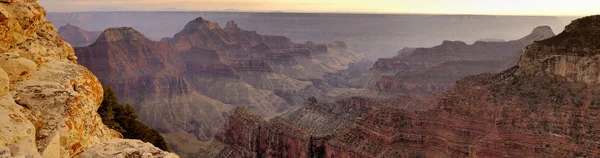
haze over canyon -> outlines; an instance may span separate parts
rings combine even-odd
[[[295,13],[237,12],[120,11],[86,12],[47,12],[37,1],[0,1],[0,88],[0,157],[215,157],[219,158],[240,157],[256,158],[269,157],[309,158],[400,157],[597,157],[600,153],[599,147],[600,81],[600,15],[580,17],[460,15]]]

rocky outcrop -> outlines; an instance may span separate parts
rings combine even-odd
[[[550,27],[546,26],[541,26],[536,28],[527,36],[517,40],[502,42],[494,42],[478,41],[470,45],[460,41],[444,41],[441,45],[430,48],[406,48],[400,51],[399,55],[395,57],[379,59],[370,70],[360,77],[351,80],[350,82],[354,87],[369,88],[377,87],[378,89],[390,92],[407,93],[419,88],[420,93],[429,93],[440,92],[452,87],[452,83],[458,79],[465,76],[489,72],[496,73],[502,70],[512,67],[516,62],[520,53],[527,45],[531,44],[535,41],[542,40],[554,36]],[[408,79],[402,79],[402,76],[421,76],[437,70],[446,65],[451,65],[455,68],[446,68],[451,72],[439,71],[449,76],[438,75],[430,77],[434,80],[413,82]],[[399,90],[402,85],[414,88],[406,88],[409,90]],[[497,69],[488,66],[488,61],[497,66]],[[438,82],[433,78],[438,78],[443,80],[443,82]],[[462,63],[462,68],[456,63]],[[481,65],[472,65],[479,62]]]
[[[145,143],[141,141],[137,140],[126,140],[122,139],[120,140],[114,140],[107,142],[94,145],[84,152],[80,154],[80,157],[109,157],[113,158],[117,157],[121,158],[134,157],[178,157],[176,154],[163,152],[149,143]]]
[[[600,20],[595,16],[575,20],[562,34],[544,41],[536,42],[525,50],[519,65],[498,74],[482,74],[461,79],[435,102],[433,108],[422,111],[415,111],[387,106],[374,106],[380,108],[365,112],[351,122],[337,128],[330,134],[309,136],[307,140],[304,132],[299,132],[277,135],[295,138],[282,146],[276,139],[266,143],[251,141],[236,141],[236,134],[224,135],[229,136],[218,140],[228,140],[220,148],[230,154],[246,153],[259,154],[279,153],[291,148],[280,148],[288,146],[306,146],[299,152],[316,157],[592,157],[598,154],[598,125],[596,118],[600,112],[598,102],[600,101],[598,84],[592,81],[576,77],[583,73],[575,69],[565,69],[566,73],[577,75],[564,75],[551,69],[557,67],[553,58],[574,55],[582,58],[597,55],[593,52],[585,53],[554,51],[557,47],[570,45],[568,41],[554,43],[551,41],[559,41],[564,37],[570,37],[565,39],[585,39],[571,33],[584,30],[592,30],[597,26],[580,24],[598,24]],[[298,126],[279,127],[258,125],[260,131],[274,131],[287,133],[288,129],[297,129]],[[251,144],[274,144],[266,150],[261,146],[255,146]],[[225,133],[235,133],[238,128],[226,128]],[[593,47],[579,47],[579,49],[594,50]],[[569,50],[578,50],[576,46]],[[595,35],[592,33],[579,36]],[[547,49],[536,49],[540,47]]]
[[[347,98],[333,102],[323,101],[318,101],[315,99],[308,99],[305,107],[267,121],[245,109],[237,109],[223,129],[224,131],[218,134],[215,141],[208,148],[199,152],[196,156],[207,155],[211,157],[318,157],[325,153],[328,145],[328,141],[332,138],[332,134],[337,130],[346,126],[360,116],[388,106],[399,108],[415,110],[415,108],[425,107],[423,101],[410,96],[400,96],[394,99],[371,99],[360,97],[355,97]]]
[[[590,84],[598,84],[600,76],[597,72],[600,68],[598,65],[599,60],[600,48],[598,45],[600,43],[597,39],[600,29],[599,16],[591,16],[573,21],[570,25],[566,26],[565,31],[557,37],[537,42],[535,44],[528,46],[519,63],[519,66],[533,72],[543,72],[552,74],[562,76],[571,80],[584,82]]]
[[[265,91],[258,90],[240,80],[240,76],[235,73],[232,67],[222,62],[219,54],[215,51],[195,47],[182,52],[176,50],[170,43],[150,41],[138,32],[130,28],[112,28],[106,30],[95,43],[87,47],[77,48],[76,52],[80,57],[79,62],[89,67],[91,71],[101,76],[100,80],[105,84],[114,87],[118,96],[125,102],[136,105],[142,121],[164,133],[183,131],[189,132],[201,140],[208,140],[225,121],[227,114],[232,110],[233,106],[251,106],[258,113],[267,114],[281,110],[284,101],[273,94]],[[254,94],[251,96],[244,93]]]
[[[8,157],[88,157],[80,154],[101,143],[112,141],[118,141],[129,143],[134,141],[121,139],[121,135],[105,126],[97,112],[102,101],[103,91],[100,82],[88,69],[76,63],[76,57],[72,47],[61,39],[53,25],[45,20],[45,10],[35,1],[5,1],[0,7],[2,24],[0,33],[3,38],[0,43],[0,118],[0,130],[2,134],[0,138],[0,155]],[[153,152],[163,154],[167,157],[177,157],[176,155],[165,152],[148,145],[154,148]],[[113,147],[110,152],[121,152],[121,148],[108,145],[108,149]],[[136,152],[144,152],[149,150],[130,149]]]
[[[328,44],[321,44],[312,42],[308,42],[301,44],[293,43],[289,38],[281,36],[260,35],[254,31],[247,31],[239,28],[235,22],[231,21],[224,28],[220,28],[218,24],[213,22],[207,21],[201,18],[197,18],[187,24],[185,28],[168,41],[180,50],[185,50],[195,47],[207,49],[217,50],[226,64],[230,61],[235,62],[242,60],[262,60],[266,61],[274,72],[288,76],[292,78],[301,80],[320,79],[327,73],[333,73],[348,69],[348,64],[361,61],[366,59],[366,55],[350,51],[344,42],[335,42]]]
[[[207,21],[200,17],[193,20],[188,23],[181,32],[177,33],[170,41],[172,43],[180,50],[186,50],[194,46],[198,46],[202,48],[217,50],[226,46],[235,44],[255,46],[262,43],[274,46],[278,48],[281,47],[288,47],[293,44],[289,38],[281,36],[270,36],[260,35],[254,31],[241,30],[233,21],[229,22],[223,30],[216,22]]]
[[[58,29],[58,33],[64,41],[65,41],[71,44],[72,46],[77,47],[82,47],[87,46],[93,43],[98,38],[101,33],[102,32],[96,31],[87,31],[80,28],[76,26],[69,24],[62,26]]]

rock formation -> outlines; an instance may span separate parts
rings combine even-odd
[[[281,36],[260,35],[254,31],[247,31],[239,28],[235,22],[231,21],[222,29],[217,23],[198,18],[189,22],[183,30],[172,38],[166,38],[161,42],[153,41],[131,28],[110,28],[104,31],[94,43],[88,46],[75,49],[79,62],[97,75],[102,83],[114,88],[121,101],[135,105],[143,122],[165,134],[177,133],[184,131],[193,135],[199,140],[206,141],[210,140],[226,122],[234,107],[244,107],[263,117],[271,117],[303,103],[307,97],[320,95],[325,90],[318,87],[314,83],[326,83],[326,75],[349,70],[352,63],[363,61],[366,57],[362,54],[349,50],[342,41],[328,44],[319,44],[312,42],[301,44],[294,43],[288,38]]]
[[[124,153],[120,156],[132,156],[127,151],[138,153],[151,153],[165,157],[177,157],[176,155],[162,151],[155,147],[138,141],[121,139],[121,135],[105,126],[96,111],[99,107],[102,100],[103,92],[101,85],[96,76],[82,66],[77,64],[75,55],[72,47],[61,39],[54,26],[45,19],[46,11],[35,1],[4,1],[0,4],[1,16],[0,34],[4,37],[0,43],[0,132],[0,157],[92,157],[96,151],[91,150],[100,146],[111,149],[107,152]],[[133,145],[118,147],[114,146],[109,142],[120,142]],[[111,157],[103,155],[95,155],[101,157]]]
[[[397,108],[414,110],[426,107],[430,102],[410,96],[398,96],[397,98],[389,99],[372,99],[361,97],[351,97],[331,102],[327,101],[319,101],[315,99],[308,99],[304,107],[299,109],[267,121],[256,115],[246,109],[240,108],[230,117],[230,121],[226,124],[222,132],[215,136],[216,140],[206,149],[201,150],[190,158],[195,156],[200,157],[204,156],[215,157],[318,157],[325,152],[325,145],[335,131],[346,126],[362,115],[368,113],[390,106]]]
[[[82,47],[87,46],[91,44],[97,39],[101,32],[95,31],[87,31],[80,28],[76,26],[69,24],[62,26],[58,29],[58,33],[61,37],[61,38],[75,47]]]
[[[327,73],[333,73],[348,69],[348,64],[365,60],[366,58],[364,54],[354,52],[348,49],[344,42],[334,42],[330,44],[320,44],[312,42],[308,42],[301,44],[293,43],[289,38],[282,36],[261,35],[254,31],[247,31],[239,28],[235,22],[229,21],[225,27],[221,28],[217,23],[198,18],[189,22],[182,31],[174,35],[169,41],[179,50],[185,50],[195,47],[207,49],[217,50],[222,57],[224,62],[228,64],[230,60],[258,60],[264,60],[270,65],[274,72],[285,75],[292,78],[301,80],[320,79]]]
[[[414,111],[377,103],[370,107],[380,107],[361,113],[359,117],[325,134],[317,134],[306,128],[311,126],[298,126],[281,119],[265,121],[240,110],[225,127],[215,143],[205,150],[198,152],[217,157],[226,157],[232,155],[243,157],[269,156],[276,157],[398,157],[592,157],[599,154],[597,140],[600,127],[596,118],[599,113],[600,90],[596,81],[598,71],[593,64],[600,59],[593,58],[600,53],[595,39],[600,38],[597,33],[600,26],[600,16],[589,16],[574,21],[558,36],[532,44],[526,48],[518,65],[498,74],[482,74],[461,79],[449,90],[439,97],[432,108]],[[318,117],[312,117],[310,124],[318,125]],[[241,134],[245,130],[253,132]],[[300,117],[293,120],[304,120]]]
[[[492,42],[478,41],[470,45],[460,41],[444,41],[441,45],[430,48],[406,48],[400,51],[398,56],[391,58],[383,58],[378,60],[369,71],[357,78],[350,80],[352,87],[369,88],[376,88],[384,92],[403,93],[412,93],[416,92],[422,94],[441,92],[451,87],[456,80],[463,77],[480,73],[497,73],[514,65],[520,53],[527,45],[531,44],[535,41],[542,40],[554,36],[550,27],[546,26],[541,26],[534,29],[529,35],[517,40],[502,42]],[[420,76],[426,76],[427,80],[419,79],[414,79]]]
[[[162,132],[172,132],[182,130],[192,133],[201,139],[209,139],[207,135],[216,130],[214,126],[220,125],[226,121],[222,119],[232,108],[232,106],[203,95],[202,90],[210,90],[210,88],[197,89],[191,82],[208,81],[222,82],[239,80],[239,76],[235,75],[231,67],[220,62],[217,52],[201,49],[191,49],[185,52],[177,52],[169,43],[152,41],[145,38],[142,34],[131,28],[111,28],[104,31],[95,43],[87,47],[76,48],[76,52],[80,57],[78,61],[100,76],[101,83],[112,86],[123,102],[136,105],[141,120],[150,126]],[[224,93],[233,93],[224,89]],[[212,81],[210,76],[214,76]],[[239,87],[243,90],[244,86]]]

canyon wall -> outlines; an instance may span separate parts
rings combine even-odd
[[[371,69],[361,76],[350,80],[350,84],[354,87],[361,88],[373,88],[386,93],[406,93],[429,94],[438,92],[442,92],[453,86],[456,80],[466,76],[482,73],[498,73],[515,65],[523,49],[528,45],[540,40],[552,37],[555,35],[550,27],[546,26],[541,26],[535,28],[530,34],[517,40],[507,41],[494,41],[490,42],[482,41],[478,41],[470,45],[460,41],[445,41],[440,45],[429,48],[406,48],[400,51],[399,55],[392,58],[383,58],[378,60]]]

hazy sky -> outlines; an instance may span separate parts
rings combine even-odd
[[[189,11],[216,11],[230,9],[234,9],[246,11],[276,11],[301,12],[354,12],[377,13],[420,13],[443,14],[483,14],[506,15],[585,15],[600,14],[600,0],[38,0],[42,5],[52,12],[89,11],[99,10],[99,8],[114,10],[145,10],[143,11],[173,9]]]

